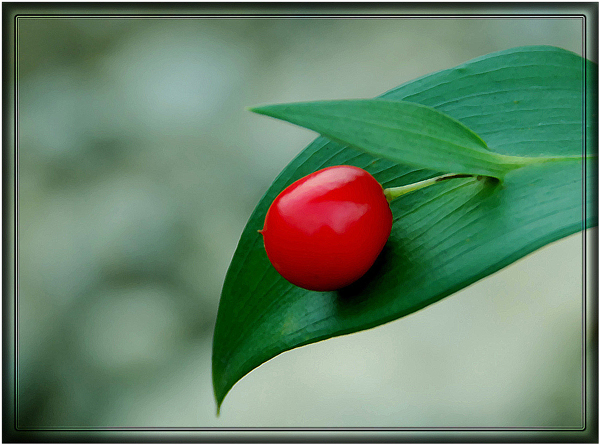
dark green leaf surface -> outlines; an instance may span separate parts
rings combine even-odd
[[[586,217],[582,195],[583,179],[592,188],[597,176],[596,158],[583,161],[577,158],[587,148],[587,155],[596,154],[596,99],[597,67],[572,53],[553,47],[524,47],[484,56],[455,68],[431,74],[403,85],[383,95],[383,99],[414,102],[434,108],[465,124],[485,141],[492,152],[515,156],[566,156],[563,160],[534,164],[508,172],[503,180],[467,178],[451,180],[413,193],[392,202],[394,222],[390,239],[372,269],[360,280],[348,288],[333,292],[310,292],[289,284],[269,264],[259,232],[268,207],[278,193],[295,180],[318,169],[337,164],[352,164],[366,169],[385,187],[404,185],[437,175],[436,171],[421,169],[379,158],[321,137],[317,139],[284,169],[259,203],[245,228],[225,279],[213,340],[213,382],[218,406],[236,382],[250,371],[281,352],[316,341],[373,327],[414,312],[496,271],[546,244],[596,224],[595,195],[588,192]]]

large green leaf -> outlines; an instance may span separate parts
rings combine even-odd
[[[213,381],[218,407],[232,386],[248,372],[281,352],[324,339],[373,327],[414,312],[494,272],[546,244],[597,223],[593,193],[587,193],[587,214],[582,199],[583,179],[589,186],[597,180],[596,160],[577,158],[587,146],[587,155],[596,153],[595,139],[597,66],[572,53],[553,47],[523,47],[488,55],[451,69],[431,74],[403,85],[383,95],[382,99],[413,102],[434,108],[461,122],[480,136],[492,152],[513,156],[566,156],[564,160],[534,164],[509,171],[503,180],[468,178],[450,180],[405,196],[391,203],[394,221],[390,239],[372,269],[354,285],[336,292],[311,292],[289,284],[269,264],[259,232],[268,207],[278,193],[295,180],[318,169],[331,165],[350,164],[364,168],[386,187],[404,185],[440,174],[435,171],[421,169],[379,158],[320,136],[284,169],[260,201],[243,232],[226,277],[221,298],[213,342]]]

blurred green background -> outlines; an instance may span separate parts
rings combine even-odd
[[[582,234],[557,242],[431,307],[382,327],[304,347],[282,354],[246,376],[230,392],[217,419],[211,381],[211,341],[223,278],[243,228],[254,207],[280,170],[316,136],[312,132],[247,112],[243,107],[267,103],[372,97],[419,76],[456,65],[483,54],[522,45],[545,44],[558,46],[581,54],[582,34],[580,18],[529,19],[391,18],[367,19],[249,18],[22,18],[18,21],[19,165],[19,427],[153,426],[158,427],[432,427],[580,426],[582,421],[582,284]]]

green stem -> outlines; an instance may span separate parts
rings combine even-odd
[[[384,194],[389,202],[401,196],[446,180],[458,178],[463,178],[476,177],[480,178],[483,176],[475,174],[451,173],[402,186],[384,189]],[[500,155],[503,159],[505,165],[509,166],[508,171],[529,165],[548,162],[571,160],[580,160],[584,159],[580,155],[568,156],[536,157],[519,157]],[[588,159],[597,157],[597,155],[589,155],[584,158]]]
[[[406,185],[397,187],[388,188],[384,189],[384,194],[389,202],[401,196],[426,187],[430,186],[439,182],[451,179],[460,178],[465,178],[477,176],[478,175],[466,174],[459,174],[451,173],[428,179],[411,184]]]
[[[522,160],[521,166],[525,166],[538,163],[542,163],[558,161],[581,160],[585,159],[580,155],[573,155],[569,156],[560,156],[538,157],[519,157],[518,159]],[[595,155],[586,155],[585,160],[590,158],[595,157]]]
[[[580,155],[568,156],[551,156],[527,157],[503,155],[494,152],[493,156],[495,157],[497,164],[503,168],[504,170],[503,174],[494,176],[499,179],[503,178],[504,174],[517,169],[531,165],[536,164],[559,161],[578,160],[584,159]],[[585,158],[594,157],[589,155]]]

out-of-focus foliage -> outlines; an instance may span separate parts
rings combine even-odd
[[[469,295],[469,289],[448,302],[405,319],[404,323],[341,339],[294,351],[262,367],[264,374],[248,376],[246,393],[231,391],[228,408],[216,419],[210,372],[211,337],[224,275],[246,221],[275,176],[314,137],[311,132],[256,117],[243,108],[261,103],[371,97],[418,76],[455,65],[482,54],[520,45],[549,44],[576,51],[581,47],[580,23],[575,20],[456,20],[162,19],[22,18],[18,20],[19,164],[19,302],[18,421],[20,427],[117,426],[426,426],[447,425],[578,424],[580,388],[580,240],[549,250],[544,260],[528,259],[525,265]],[[461,355],[479,354],[478,368],[464,371]],[[553,269],[551,258],[559,260],[574,259]],[[476,339],[464,337],[475,328],[482,334]],[[276,373],[280,386],[268,386]],[[322,374],[325,378],[303,378],[310,373]]]

